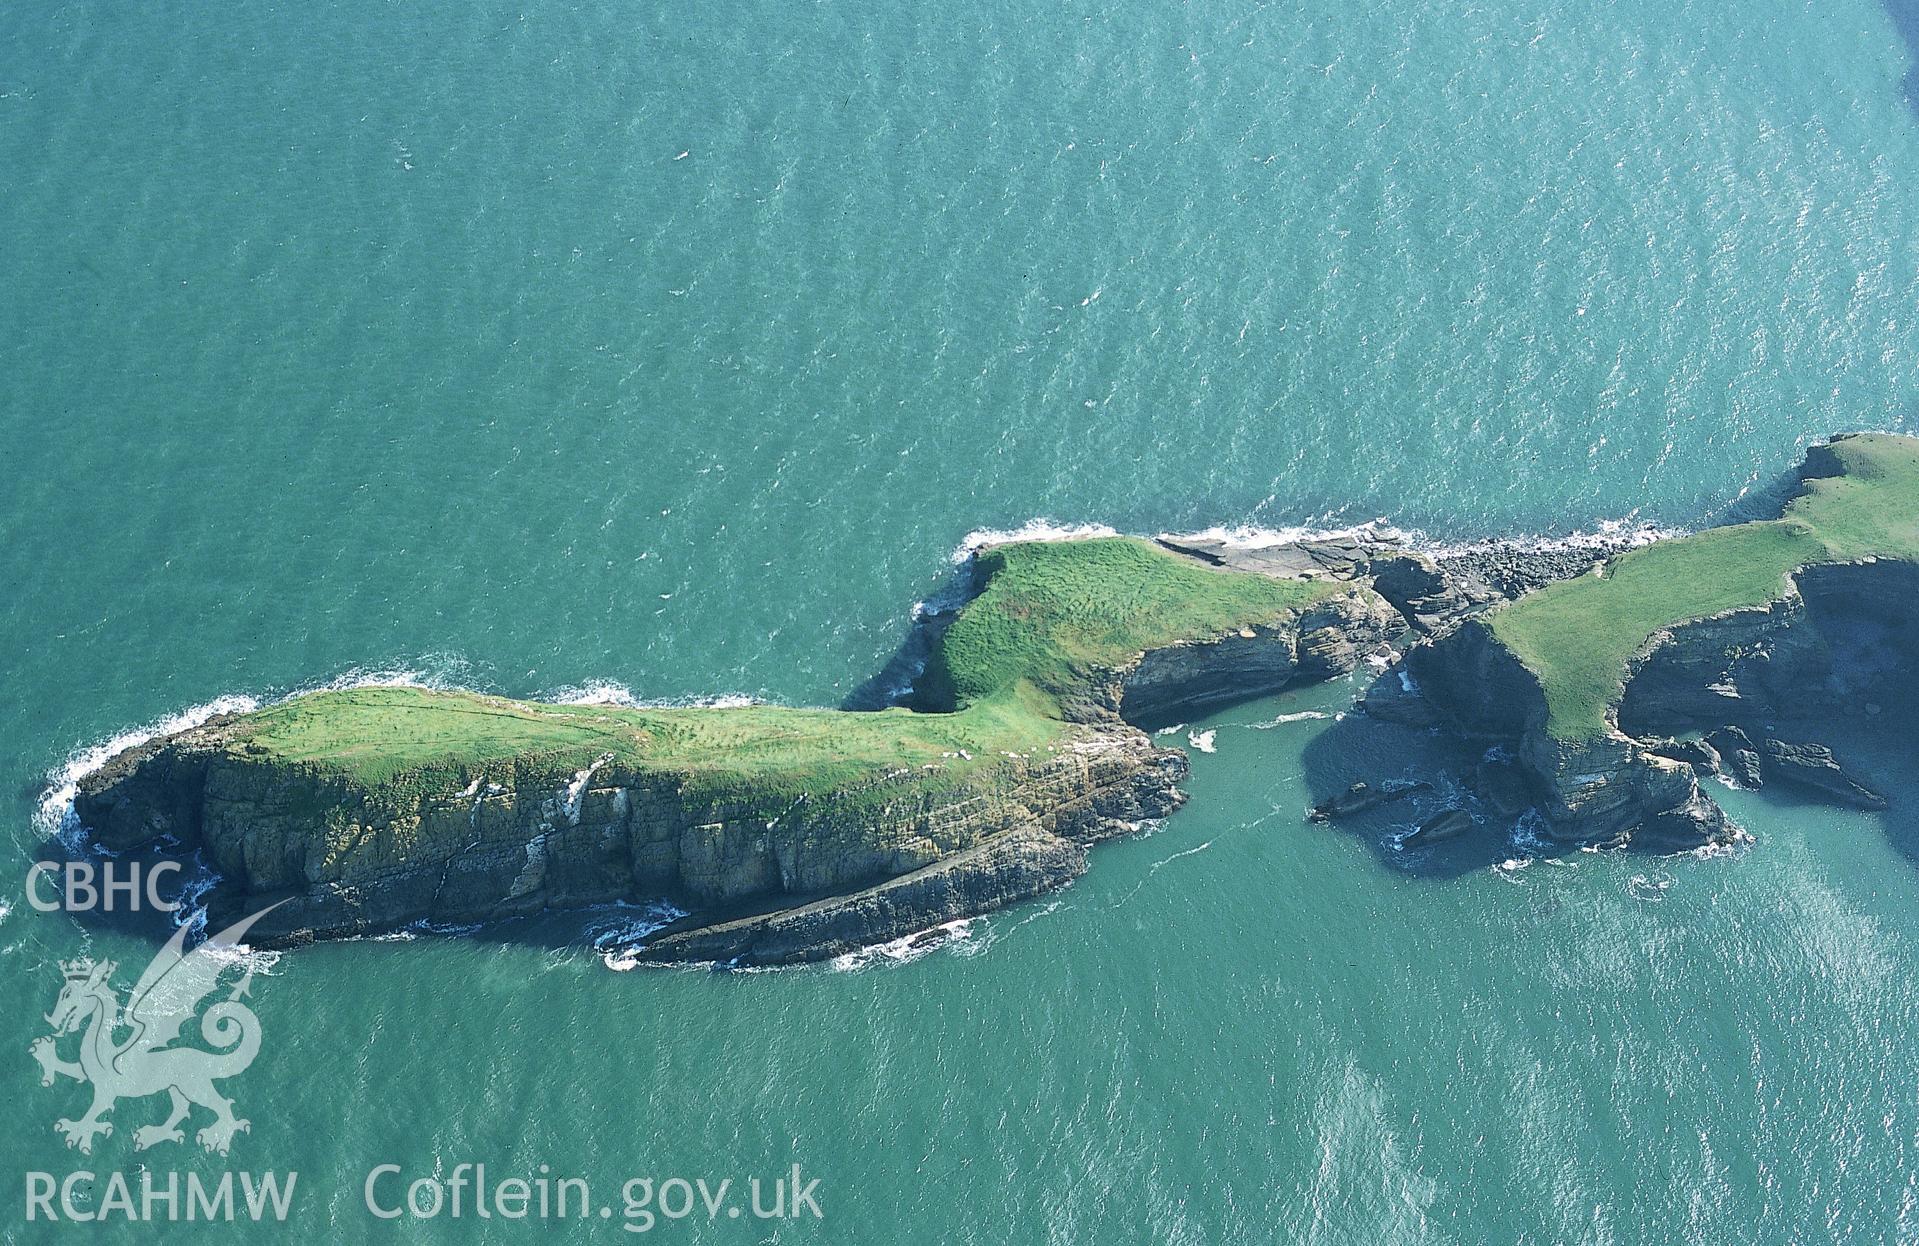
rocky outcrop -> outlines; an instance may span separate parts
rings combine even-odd
[[[1770,738],[1765,745],[1764,769],[1767,774],[1785,783],[1809,790],[1842,805],[1863,810],[1884,810],[1887,806],[1886,798],[1840,764],[1828,746],[1806,743],[1792,743]]]
[[[1393,605],[1415,632],[1425,636],[1440,633],[1503,599],[1501,594],[1469,567],[1450,572],[1436,560],[1415,552],[1375,558],[1369,566],[1373,589]]]
[[[1393,608],[1376,594],[1355,587],[1274,622],[1247,627],[1219,637],[1148,651],[1127,667],[1112,671],[1102,684],[1101,704],[1132,722],[1153,722],[1186,716],[1220,704],[1275,693],[1298,683],[1322,680],[1354,670],[1368,654],[1381,650],[1401,626]]]
[[[1455,729],[1471,737],[1513,742],[1543,729],[1546,718],[1545,695],[1536,676],[1501,643],[1481,620],[1471,620],[1454,630],[1414,646],[1404,656],[1402,667],[1429,704]]]
[[[1353,817],[1383,805],[1399,801],[1430,790],[1431,784],[1421,781],[1402,781],[1395,783],[1383,783],[1377,786],[1361,782],[1354,783],[1349,788],[1312,809],[1309,814],[1309,821],[1335,821]]]
[[[1355,580],[1365,575],[1373,559],[1398,553],[1403,546],[1399,538],[1388,530],[1357,529],[1351,532],[1263,544],[1234,541],[1212,536],[1161,536],[1158,540],[1162,547],[1220,568],[1284,579],[1322,579]]]
[[[1564,839],[1611,839],[1641,833],[1687,842],[1725,834],[1726,820],[1697,784],[1699,774],[1718,774],[1749,788],[1774,780],[1854,808],[1882,809],[1886,798],[1846,769],[1823,745],[1786,742],[1777,731],[1802,739],[1839,715],[1876,713],[1919,696],[1919,538],[1910,521],[1919,495],[1919,439],[1891,434],[1848,434],[1808,450],[1794,489],[1774,518],[1754,518],[1668,541],[1607,563],[1576,583],[1555,586],[1430,636],[1404,662],[1435,716],[1463,735],[1500,739],[1527,770],[1550,832]],[[1379,699],[1377,709],[1406,722],[1414,718],[1403,688]],[[1500,588],[1499,576],[1483,570],[1481,578]]]
[[[1088,853],[1083,845],[1028,825],[1010,830],[945,859],[865,889],[774,912],[662,931],[631,950],[638,960],[654,963],[697,961],[744,967],[781,965],[841,955],[869,945],[900,939],[942,924],[988,912],[1061,886],[1085,872]]]
[[[1471,815],[1462,809],[1448,808],[1426,817],[1411,831],[1405,834],[1401,841],[1403,847],[1421,847],[1461,837],[1471,832],[1476,824]]]
[[[1484,608],[1557,581],[1582,575],[1604,560],[1650,539],[1646,533],[1620,532],[1601,537],[1582,537],[1557,543],[1492,540],[1431,552],[1413,549],[1399,531],[1375,524],[1340,532],[1272,542],[1233,540],[1214,535],[1160,536],[1160,546],[1219,568],[1289,579],[1327,579],[1367,583],[1407,614],[1409,622],[1424,614],[1434,630]]]
[[[1517,542],[1490,540],[1446,551],[1436,560],[1439,567],[1454,582],[1482,584],[1507,601],[1561,580],[1582,576],[1614,555],[1647,542],[1649,534],[1623,532],[1604,537],[1584,537],[1557,543]]]
[[[1556,740],[1546,731],[1546,705],[1538,681],[1482,621],[1472,620],[1413,646],[1404,657],[1402,679],[1389,672],[1365,704],[1398,721],[1416,721],[1425,712],[1463,736],[1507,742],[1522,766],[1551,836],[1566,842],[1613,842],[1638,833],[1675,846],[1715,842],[1732,833],[1723,813],[1698,784],[1698,776],[1718,774],[1748,789],[1776,779],[1851,808],[1884,809],[1885,797],[1845,769],[1825,747],[1764,738],[1759,746],[1743,727],[1783,720],[1807,723],[1857,707],[1860,694],[1844,680],[1871,683],[1889,669],[1919,670],[1919,567],[1893,559],[1803,567],[1774,602],[1695,620],[1656,632],[1627,670],[1613,726],[1599,736],[1575,741]],[[1419,705],[1405,705],[1415,680]]]
[[[1652,754],[1689,765],[1699,775],[1715,775],[1721,773],[1724,762],[1716,747],[1705,739],[1674,739],[1643,741],[1643,746]]]
[[[254,929],[263,943],[367,934],[423,923],[457,925],[617,901],[665,899],[703,911],[747,904],[802,903],[920,871],[1017,830],[1082,845],[1177,809],[1185,758],[1125,726],[1069,727],[1060,747],[1039,756],[1002,758],[958,783],[928,784],[909,774],[884,775],[776,808],[751,793],[704,795],[692,776],[646,770],[611,759],[568,773],[527,757],[434,784],[426,779],[377,788],[358,787],[329,772],[256,757],[229,733],[228,719],[128,752],[82,782],[75,812],[106,845],[120,850],[165,840],[179,852],[201,851],[223,880],[215,899],[222,913],[287,901]],[[891,893],[887,912],[896,918],[906,912],[912,891]],[[968,894],[996,894],[983,883]]]
[[[1823,712],[1832,708],[1830,652],[1824,637],[1809,621],[1806,602],[1795,587],[1765,607],[1728,611],[1656,633],[1641,658],[1629,668],[1617,717],[1623,731],[1639,739],[1773,716],[1786,709],[1798,715]]]
[[[1517,757],[1530,776],[1549,835],[1568,843],[1616,842],[1643,828],[1653,828],[1663,840],[1697,845],[1724,839],[1729,830],[1721,810],[1701,793],[1690,765],[1655,755],[1621,733],[1611,732],[1590,741],[1566,742],[1537,729],[1527,732],[1518,743]]]
[[[1763,772],[1758,751],[1745,731],[1736,725],[1727,725],[1709,733],[1701,741],[1719,757],[1719,773],[1746,789],[1755,790],[1763,785]]]

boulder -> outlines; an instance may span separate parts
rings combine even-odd
[[[1423,846],[1460,837],[1473,829],[1476,824],[1472,816],[1462,809],[1448,808],[1432,815],[1424,820],[1401,840],[1403,847]]]
[[[1692,796],[1677,806],[1654,814],[1645,821],[1636,834],[1673,847],[1690,848],[1726,842],[1734,836],[1734,828],[1718,805],[1702,793],[1695,791]]]
[[[1419,792],[1430,790],[1430,784],[1423,782],[1406,782],[1375,787],[1364,782],[1356,782],[1344,791],[1315,807],[1309,814],[1309,820],[1320,822],[1336,820],[1354,816],[1384,804],[1400,800]]]
[[[1775,779],[1824,796],[1841,805],[1862,810],[1883,810],[1888,806],[1885,797],[1845,769],[1837,760],[1829,746],[1809,743],[1792,743],[1769,738],[1765,743],[1764,765],[1767,773]]]
[[[1721,757],[1721,773],[1732,779],[1741,787],[1756,790],[1763,786],[1764,776],[1759,753],[1749,736],[1740,727],[1728,725],[1708,734],[1704,740]]]

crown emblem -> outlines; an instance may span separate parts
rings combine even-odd
[[[74,961],[60,961],[60,969],[67,981],[81,981],[91,976],[97,965],[89,956],[83,956]],[[109,973],[112,967],[110,962],[106,967]]]

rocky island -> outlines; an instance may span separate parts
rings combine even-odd
[[[1699,775],[1719,773],[1753,787],[1772,777],[1856,807],[1883,807],[1883,797],[1843,768],[1824,745],[1806,739],[1829,716],[1871,701],[1871,690],[1919,668],[1919,439],[1891,435],[1851,435],[1809,450],[1781,515],[1651,543],[1417,644],[1405,656],[1405,672],[1439,720],[1461,735],[1507,744],[1551,836],[1566,842],[1616,842],[1638,833],[1685,846],[1729,835],[1724,815],[1698,785]]]
[[[621,901],[668,900],[694,914],[647,941],[642,957],[755,965],[821,958],[986,911],[1060,885],[1086,869],[1086,845],[1177,809],[1186,763],[1127,720],[1240,697],[1350,670],[1394,631],[1398,615],[1366,587],[1329,577],[1276,577],[1211,568],[1139,539],[1013,544],[981,551],[969,571],[976,594],[938,630],[911,705],[864,712],[763,707],[654,709],[556,705],[403,687],[316,692],[150,742],[115,758],[80,784],[75,813],[104,847],[199,852],[220,876],[212,903],[235,913],[286,900],[253,931],[264,943],[374,933],[421,923],[458,924]]]
[[[1698,779],[1714,772],[1751,785],[1773,778],[1868,809],[1883,799],[1807,734],[1881,672],[1911,668],[1919,621],[1919,440],[1855,434],[1810,451],[1780,515],[1666,540],[1536,549],[1491,545],[1426,555],[1373,532],[1257,547],[1204,538],[1104,538],[991,545],[972,556],[965,604],[932,624],[909,703],[870,711],[557,705],[404,687],[319,692],[223,719],[126,751],[80,782],[75,813],[103,847],[199,854],[220,876],[213,903],[235,913],[286,900],[254,932],[281,943],[617,903],[668,900],[689,913],[634,949],[640,960],[765,965],[821,958],[992,910],[1065,883],[1086,869],[1088,845],[1174,811],[1187,762],[1138,726],[1353,671],[1369,657],[1382,672],[1359,704],[1369,716],[1427,727],[1485,752],[1466,782],[1512,816],[1536,816],[1559,841],[1698,846],[1732,833]],[[1400,799],[1423,784],[1379,784],[1328,795],[1315,814],[1335,821]],[[1444,809],[1417,828],[1432,840],[1469,832],[1473,819]]]

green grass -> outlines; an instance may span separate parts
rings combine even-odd
[[[514,777],[561,781],[607,754],[636,771],[660,773],[695,789],[756,804],[785,801],[803,794],[845,793],[897,777],[925,786],[960,782],[1020,755],[1056,747],[1073,729],[1059,719],[1058,705],[1096,665],[1120,663],[1142,649],[1208,636],[1269,619],[1332,591],[1331,586],[1210,570],[1133,539],[1005,546],[982,555],[985,592],[962,611],[931,665],[946,688],[938,713],[898,709],[859,713],[769,706],[649,709],[554,705],[467,693],[404,688],[368,688],[308,694],[246,716],[228,730],[234,746],[246,755],[393,796]]]
[[[963,707],[1012,693],[1048,715],[1082,691],[1092,670],[1119,665],[1139,652],[1269,621],[1338,590],[1332,582],[1288,581],[1211,569],[1134,538],[1115,537],[1071,542],[1010,544],[980,554],[980,571],[991,578],[981,594],[964,608],[937,644],[922,682],[924,702],[939,708]]]
[[[1492,632],[1539,678],[1546,694],[1549,734],[1564,741],[1588,740],[1608,730],[1607,717],[1622,696],[1626,666],[1658,630],[1736,608],[1762,606],[1785,594],[1790,573],[1806,565],[1868,557],[1919,557],[1919,439],[1889,435],[1864,435],[1836,441],[1828,450],[1844,474],[1810,480],[1779,518],[1713,529],[1622,554],[1596,574],[1547,587],[1490,616]]]
[[[368,789],[430,774],[440,783],[531,768],[553,779],[577,772],[607,754],[637,771],[666,774],[716,793],[781,799],[836,790],[889,772],[935,766],[943,780],[956,781],[975,768],[997,764],[1005,752],[1029,753],[1055,746],[1062,727],[1007,703],[983,704],[960,714],[931,715],[896,709],[862,713],[771,707],[643,709],[552,705],[468,693],[385,687],[323,692],[297,698],[247,716],[234,736],[250,754],[279,763],[313,767]]]

